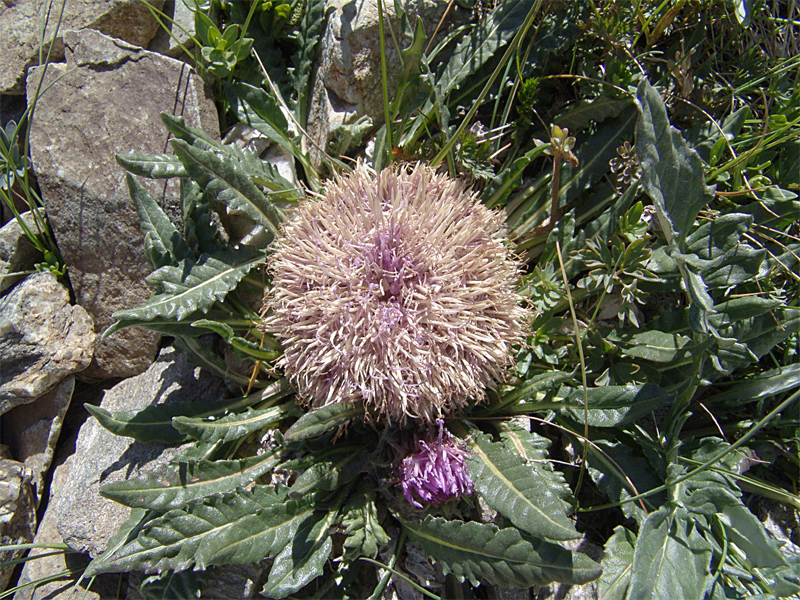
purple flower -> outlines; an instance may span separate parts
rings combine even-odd
[[[300,203],[276,240],[268,263],[272,284],[264,303],[262,328],[281,339],[284,351],[278,365],[298,388],[300,399],[315,409],[339,402],[365,405],[370,417],[392,422],[418,419],[429,422],[485,397],[485,388],[513,362],[513,347],[523,342],[528,314],[516,292],[520,266],[503,237],[503,214],[487,209],[463,184],[422,165],[385,169],[377,176],[361,163],[353,172],[329,182],[322,197]]]
[[[414,507],[423,508],[423,504],[417,501],[415,497],[428,504],[438,505],[451,499],[472,493],[474,486],[469,476],[464,460],[468,453],[460,447],[460,441],[445,429],[442,420],[437,420],[439,427],[438,439],[434,442],[416,441],[419,451],[404,458],[401,465],[402,473],[402,487],[404,496]]]

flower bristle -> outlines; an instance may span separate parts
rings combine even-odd
[[[353,172],[330,181],[322,198],[303,202],[284,226],[267,263],[273,283],[265,300],[263,328],[283,341],[284,353],[278,365],[298,388],[302,398],[314,408],[337,402],[362,403],[370,413],[391,423],[417,418],[429,422],[484,397],[486,384],[499,377],[512,360],[512,348],[523,341],[526,314],[515,291],[520,266],[504,241],[502,215],[483,206],[464,184],[421,164],[384,169],[378,176],[361,163]]]

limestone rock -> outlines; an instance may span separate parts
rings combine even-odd
[[[0,458],[0,546],[29,543],[33,541],[36,528],[36,504],[29,480],[23,464],[10,460]],[[0,590],[5,589],[12,575],[16,565],[12,564],[0,567]],[[24,550],[0,552],[0,562],[10,561],[24,554]]]
[[[75,446],[75,453],[66,460],[62,468],[67,471],[65,485],[48,510],[53,512],[62,540],[76,551],[95,557],[104,550],[108,541],[128,517],[130,509],[98,495],[101,484],[128,479],[146,471],[151,472],[166,464],[181,449],[157,444],[144,444],[114,435],[102,428],[93,418],[81,427]],[[184,356],[169,349],[161,353],[157,361],[143,374],[123,381],[107,391],[100,407],[112,412],[142,409],[154,403],[193,402],[215,402],[225,397],[224,384],[209,374],[189,365]]]
[[[353,0],[349,2],[333,3],[321,44],[320,63],[313,88],[308,126],[309,135],[324,149],[332,139],[334,130],[341,125],[354,123],[359,117],[368,116],[376,124],[383,123],[383,96],[381,79],[377,0]],[[403,7],[411,19],[418,15],[422,18],[425,33],[431,37],[448,4],[447,0],[402,0]],[[392,42],[386,44],[387,71],[390,79],[402,69],[400,58]],[[399,30],[393,2],[384,2],[384,11],[387,18],[386,26]],[[409,39],[403,39],[403,47],[408,45]],[[311,155],[318,160],[316,152]],[[390,88],[390,98],[394,92]]]
[[[75,388],[75,378],[69,375],[51,390],[39,397],[33,402],[13,409],[3,415],[3,438],[5,443],[9,445],[14,458],[24,464],[31,477],[31,481],[35,492],[37,505],[41,499],[44,477],[52,462],[58,437]]]
[[[92,315],[98,334],[113,323],[113,312],[143,304],[152,292],[143,280],[150,271],[144,257],[142,237],[134,206],[125,183],[125,172],[115,163],[115,155],[135,149],[145,153],[169,152],[168,135],[158,115],[163,111],[183,116],[189,125],[203,128],[214,136],[219,129],[213,101],[207,97],[201,80],[182,62],[140,49],[91,30],[65,33],[66,63],[50,65],[45,75],[45,86],[60,78],[38,101],[31,134],[32,158],[52,229],[69,271],[70,278],[78,303]],[[84,375],[99,378],[127,377],[144,371],[153,359],[160,336],[138,327],[118,331],[96,345],[93,363]],[[178,182],[142,181],[173,219],[179,220]],[[30,70],[28,84],[31,91],[37,86],[43,69],[39,67]]]
[[[47,10],[51,9],[42,41],[46,44],[55,41],[50,61],[60,61],[63,57],[63,46],[60,35],[70,29],[90,28],[140,46],[146,46],[156,33],[158,24],[142,0],[69,0],[65,3],[59,31],[55,30],[61,2],[47,2],[40,0],[6,0],[0,3],[0,48],[0,94],[23,94],[26,70],[31,66],[38,63],[39,37],[40,23],[44,22]],[[150,5],[158,9],[163,8],[164,0],[146,0]]]
[[[83,308],[69,305],[69,293],[50,272],[32,274],[0,300],[0,415],[17,405],[31,402],[54,387],[65,377],[83,370],[89,365],[95,338],[91,319]]]
[[[22,279],[25,275],[9,276],[9,274],[33,269],[35,263],[41,259],[41,255],[27,238],[17,219],[12,219],[0,229],[0,294]],[[20,215],[24,223],[33,233],[37,232],[33,213],[29,211]],[[40,218],[44,218],[44,210],[36,212]]]

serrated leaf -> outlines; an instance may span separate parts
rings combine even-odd
[[[191,251],[186,243],[170,220],[158,204],[147,192],[131,175],[125,175],[130,194],[135,204],[140,223],[141,230],[145,240],[145,253],[151,268],[156,269],[186,259],[192,260],[193,256]]]
[[[180,321],[195,312],[206,313],[217,302],[222,302],[225,298],[251,270],[264,260],[264,254],[247,247],[218,256],[202,255],[197,260],[183,259],[178,266],[169,265],[162,267],[147,277],[147,282],[161,290],[140,307],[115,312],[113,318],[122,321],[137,322],[141,324],[159,318]]]
[[[294,147],[288,134],[289,127],[288,122],[277,101],[264,90],[242,82],[232,83],[228,82],[224,84],[226,97],[239,120],[263,134],[272,141],[278,144],[290,153],[294,152]]]
[[[588,388],[587,392],[589,409],[588,414],[588,422],[590,426],[603,427],[615,427],[629,423],[672,401],[673,395],[665,391],[657,385],[651,384],[638,385],[629,384],[624,386],[609,386]],[[565,404],[572,406],[583,405],[584,395],[583,391],[577,388],[558,393],[564,397]],[[578,422],[583,423],[585,417],[583,408],[569,408],[565,411]]]
[[[512,422],[507,422],[499,424],[501,440],[504,446],[509,450],[518,454],[526,461],[542,461],[546,459],[551,442],[549,439],[536,433],[530,432],[518,425]]]
[[[179,431],[196,440],[211,443],[219,441],[224,443],[239,439],[247,435],[265,428],[288,416],[295,407],[294,402],[258,410],[250,408],[243,412],[231,414],[221,417],[213,416],[206,418],[176,417],[173,421],[173,426]],[[284,395],[288,395],[292,392],[287,388]]]
[[[665,506],[648,516],[642,527],[637,540],[628,600],[695,600],[703,597],[710,575],[712,545],[698,533],[692,518],[685,509]]]
[[[510,520],[516,527],[538,537],[561,541],[580,538],[567,514],[572,508],[565,500],[571,494],[563,479],[534,466],[499,443],[493,442],[487,435],[479,434],[470,437],[467,441],[470,452],[465,461],[476,490],[484,499],[488,505]]]
[[[686,143],[678,130],[671,126],[664,103],[659,92],[644,78],[637,89],[636,102],[640,115],[636,128],[636,153],[643,170],[642,185],[654,203],[659,221],[669,243],[683,249],[683,240],[692,228],[699,210],[707,204],[713,195],[713,189],[705,185],[705,175],[701,159]]]
[[[224,150],[225,146],[219,141],[213,138],[201,129],[192,127],[186,124],[185,119],[179,116],[175,116],[166,112],[161,112],[160,116],[163,123],[170,133],[180,140],[182,140],[188,144],[204,149],[211,149]]]
[[[202,569],[215,564],[240,564],[254,562],[279,554],[294,538],[300,525],[314,510],[301,502],[287,501],[268,488],[257,486],[250,491],[242,490],[211,496],[171,511],[147,523],[137,538],[117,550],[102,564],[93,569],[92,573],[139,570],[149,573],[167,570],[181,571],[191,568]]]
[[[636,536],[626,528],[620,525],[615,528],[614,532],[605,545],[603,558],[601,564],[603,572],[598,582],[597,592],[599,600],[624,600],[630,583],[636,540]]]
[[[188,177],[185,167],[178,157],[172,154],[162,154],[146,155],[134,150],[127,153],[117,155],[116,160],[118,164],[131,173],[136,175],[154,179],[178,177]]]
[[[209,574],[206,572],[184,571],[176,573],[169,571],[143,578],[139,588],[139,592],[145,600],[163,600],[168,598],[172,600],[195,600],[201,597],[201,590],[207,579]]]
[[[317,437],[339,426],[348,423],[351,419],[364,415],[364,410],[362,406],[354,406],[344,403],[336,403],[315,410],[302,416],[286,432],[284,438],[287,442],[299,442]]]
[[[517,528],[509,527],[501,529],[494,525],[476,522],[448,521],[438,517],[428,516],[421,521],[400,520],[410,539],[422,547],[431,558],[442,564],[446,573],[452,573],[461,580],[467,578],[475,586],[482,580],[505,587],[525,588],[544,585],[555,581],[564,583],[581,584],[596,579],[601,573],[600,566],[585,555],[571,552],[553,543],[524,537]]]
[[[170,141],[176,153],[180,156],[192,178],[202,187],[206,196],[218,203],[240,212],[256,223],[262,225],[274,235],[278,234],[278,227],[284,217],[283,211],[273,204],[252,181],[251,176],[242,169],[238,160],[222,158],[217,151],[205,150],[191,146],[182,140],[174,139]]]
[[[106,484],[101,487],[101,495],[129,507],[142,508],[164,512],[180,507],[192,500],[228,491],[247,485],[270,470],[278,463],[277,451],[241,460],[183,462],[166,466],[164,472],[143,474],[136,478]]]
[[[355,492],[350,494],[342,512],[342,524],[345,528],[346,538],[344,543],[345,555],[348,559],[353,560],[361,556],[374,558],[378,555],[379,549],[391,540],[380,524],[375,503],[375,495],[371,485],[366,479],[362,478]]]
[[[326,562],[333,548],[332,539],[328,531],[337,517],[337,511],[331,511],[327,513],[318,512],[308,518],[293,540],[276,557],[271,568],[268,580],[261,592],[262,595],[279,600],[302,588],[322,573]]]
[[[203,192],[200,186],[190,179],[181,179],[181,198],[184,227],[184,239],[197,255],[204,254],[216,254],[223,251],[223,243],[220,238],[218,229],[214,222],[214,217],[208,202],[204,198]]]

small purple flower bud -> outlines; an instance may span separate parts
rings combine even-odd
[[[439,432],[436,442],[416,441],[419,451],[404,458],[401,465],[402,471],[402,487],[404,496],[414,507],[423,508],[423,504],[416,500],[415,497],[428,504],[438,505],[451,499],[473,493],[474,486],[469,476],[464,460],[468,453],[460,447],[460,441],[445,429],[442,420],[438,418]]]

